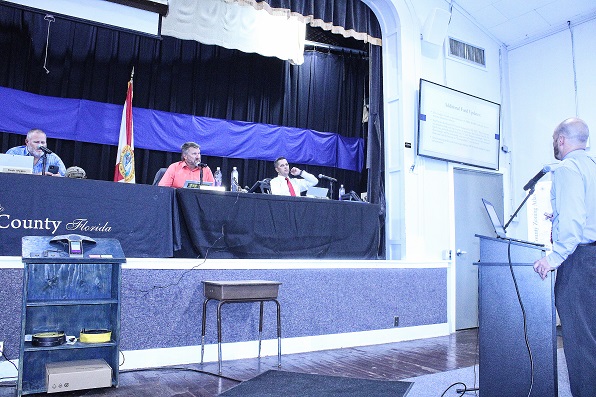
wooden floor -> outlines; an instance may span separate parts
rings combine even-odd
[[[477,329],[460,331],[448,336],[372,346],[287,355],[282,355],[282,370],[306,373],[373,379],[396,380],[471,366],[478,362]],[[155,397],[210,397],[215,396],[237,385],[240,381],[247,380],[270,369],[277,369],[277,356],[259,359],[246,359],[223,362],[222,377],[217,376],[217,363],[210,363],[152,370],[121,372],[119,387],[58,394],[57,396],[91,396],[128,397],[132,396]],[[0,397],[16,396],[16,391],[14,387],[0,387]],[[47,394],[40,394],[34,396],[47,396]]]

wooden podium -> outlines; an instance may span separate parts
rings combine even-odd
[[[532,355],[534,372],[532,390],[530,396],[539,397],[558,396],[556,317],[554,303],[554,273],[549,274],[547,280],[542,280],[538,274],[534,272],[533,263],[544,255],[544,248],[529,244],[477,235],[480,240],[479,283],[479,397],[526,396],[530,390],[531,380],[531,366],[524,336],[523,317],[509,265],[510,258],[527,319],[527,336]]]

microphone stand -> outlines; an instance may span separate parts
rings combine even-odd
[[[42,157],[42,170],[41,175],[45,175],[46,171],[47,161],[47,153],[44,152],[43,156]]]
[[[203,168],[200,164],[199,166],[200,168],[200,179],[199,190],[202,186],[203,182]]]
[[[526,196],[522,202],[516,210],[512,215],[508,221],[504,226],[504,227],[505,232],[507,228],[512,221],[513,220],[529,198],[534,192],[535,190],[535,185],[533,185],[528,191],[527,195]]]
[[[330,188],[330,199],[333,200],[334,190],[333,186],[334,182],[330,180],[329,182]]]

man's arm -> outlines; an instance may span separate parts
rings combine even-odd
[[[534,269],[544,280],[550,271],[555,270],[572,253],[573,253],[582,240],[583,230],[586,223],[585,196],[584,186],[582,177],[577,169],[567,166],[557,168],[553,176],[554,210],[555,217],[553,220],[553,243],[552,252],[534,263]]]
[[[560,168],[555,171],[553,181],[553,186],[555,197],[554,203],[555,207],[553,210],[557,217],[553,219],[553,244],[552,253],[546,257],[552,267],[558,267],[570,254],[574,252],[578,244],[582,242],[583,231],[586,221],[585,189],[582,177],[578,170],[574,167],[565,166]]]
[[[313,175],[304,170],[300,170],[296,175],[300,176],[304,179],[297,179],[295,180],[299,187],[301,192],[304,191],[308,190],[308,187],[314,186],[318,183],[318,179]]]

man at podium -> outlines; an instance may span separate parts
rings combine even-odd
[[[554,157],[562,162],[552,173],[551,201],[553,210],[552,221],[552,252],[534,263],[534,269],[544,280],[551,270],[557,269],[555,288],[555,302],[561,322],[564,350],[568,368],[571,391],[574,397],[596,396],[596,188],[596,160],[585,153],[590,130],[585,122],[577,118],[571,118],[559,123],[553,134]]]

